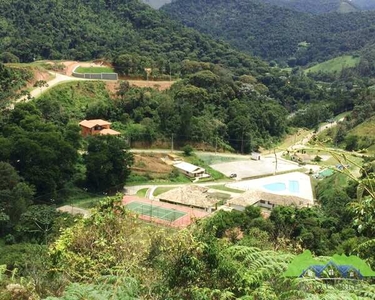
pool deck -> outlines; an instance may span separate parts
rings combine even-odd
[[[312,188],[310,178],[308,175],[298,172],[293,172],[291,173],[266,177],[258,179],[250,180],[227,184],[226,186],[230,188],[242,190],[246,191],[251,190],[259,190],[264,192],[276,194],[281,195],[291,195],[306,199],[308,204],[312,205],[314,204],[314,200]],[[270,191],[263,186],[276,183],[282,183],[286,185],[286,189],[281,191]],[[290,186],[290,181],[298,181],[299,185],[298,191],[290,191],[291,187]]]

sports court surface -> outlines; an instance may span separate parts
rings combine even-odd
[[[178,211],[174,209],[168,209],[145,203],[135,201],[126,205],[127,208],[137,213],[142,215],[146,215],[152,218],[156,218],[172,222],[187,214],[184,212]]]
[[[189,225],[197,219],[202,218],[210,214],[205,211],[184,206],[158,201],[154,201],[144,198],[137,197],[133,196],[124,196],[123,200],[123,204],[130,210],[138,214],[139,214],[139,218],[143,220],[174,227],[185,227]]]

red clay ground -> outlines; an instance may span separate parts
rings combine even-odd
[[[169,89],[174,82],[175,81],[155,81],[135,80],[128,80],[130,84],[130,85],[138,87],[149,87],[154,88],[160,90],[164,90]],[[99,66],[101,64],[97,64],[88,62],[66,61],[65,61],[61,63],[66,66],[65,67],[64,71],[63,69],[63,74],[70,76],[72,76],[72,72],[77,66],[81,66],[86,67],[93,65],[97,65]],[[107,82],[106,85],[108,90],[109,90],[113,93],[115,93],[119,83],[117,82]]]
[[[193,223],[196,220],[205,217],[209,215],[209,213],[202,210],[194,209],[184,206],[166,203],[158,201],[152,201],[148,199],[132,196],[124,196],[123,200],[123,204],[125,205],[132,202],[139,202],[147,204],[152,204],[153,206],[162,207],[168,209],[172,209],[183,212],[187,214],[172,222],[170,222],[145,215],[139,215],[140,219],[150,222],[152,222],[173,227],[180,228],[186,227]]]

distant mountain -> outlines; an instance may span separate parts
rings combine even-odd
[[[257,0],[260,2],[266,3],[287,8],[290,9],[301,12],[305,12],[313,14],[320,14],[334,12],[344,13],[353,12],[361,10],[361,8],[356,5],[355,1],[345,0]]]
[[[375,0],[352,0],[351,2],[358,7],[363,10],[375,10]]]
[[[158,9],[165,4],[170,3],[173,1],[171,0],[142,0],[144,3],[148,4],[152,7],[156,9]]]
[[[261,57],[268,60],[290,61],[290,65],[305,65],[311,62],[322,61],[343,54],[359,50],[368,45],[375,43],[375,12],[355,12],[348,14],[341,14],[335,13],[316,15],[299,12],[281,7],[277,9],[272,5],[253,0],[234,0],[230,1],[220,0],[177,0],[160,8],[174,19],[182,21],[186,25],[211,35],[216,38],[220,38],[228,42],[238,49]]]
[[[91,0],[9,0],[0,2],[0,57],[13,57],[15,61],[28,62],[41,59],[62,59],[89,60],[97,58],[106,58],[113,61],[122,54],[122,60],[126,59],[130,69],[138,69],[143,71],[145,67],[153,67],[164,71],[170,67],[176,75],[180,70],[182,61],[187,59],[197,61],[211,62],[231,68],[237,72],[249,73],[250,68],[255,74],[257,68],[264,68],[266,63],[234,50],[226,43],[218,42],[191,29],[185,27],[181,24],[168,18],[164,13],[153,9],[137,0],[107,0],[103,1]],[[243,66],[248,71],[241,70]]]

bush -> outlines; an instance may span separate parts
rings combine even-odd
[[[316,157],[315,155],[315,159],[314,157],[313,161],[318,163],[322,161],[322,157],[321,157],[317,155]]]
[[[193,152],[193,150],[194,150],[192,146],[188,145],[185,145],[182,149],[184,153],[185,156],[191,156]]]

